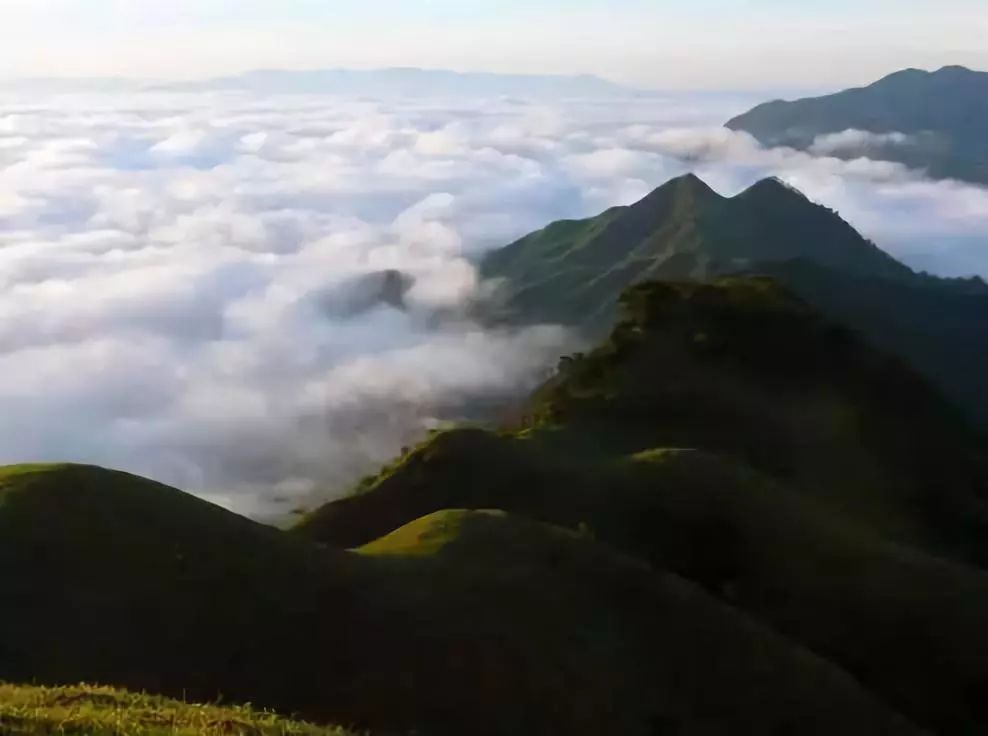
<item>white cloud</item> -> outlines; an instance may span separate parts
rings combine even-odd
[[[854,129],[849,129],[841,132],[823,135],[816,137],[809,149],[813,153],[821,155],[829,155],[850,152],[865,152],[871,150],[879,150],[891,146],[905,146],[910,144],[911,137],[899,132],[875,133]]]
[[[941,271],[988,270],[988,255],[971,244],[988,228],[988,189],[930,181],[900,166],[865,159],[846,161],[787,150],[766,151],[747,135],[709,126],[736,113],[736,100],[705,97],[543,104],[518,100],[399,100],[148,95],[0,100],[0,413],[0,461],[73,460],[123,467],[213,497],[246,511],[287,510],[312,490],[335,493],[445,418],[467,415],[477,402],[526,391],[566,348],[568,337],[557,330],[488,331],[467,320],[465,309],[481,291],[473,264],[478,254],[559,218],[587,216],[615,204],[630,204],[670,177],[693,168],[727,194],[771,173],[781,176],[841,212],[884,246]],[[403,312],[376,298],[388,270],[408,275]]]

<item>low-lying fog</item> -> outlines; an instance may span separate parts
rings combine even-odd
[[[556,327],[494,332],[469,321],[467,309],[482,292],[473,265],[480,254],[556,219],[591,215],[611,205],[631,203],[671,177],[692,169],[723,193],[732,194],[765,175],[777,175],[839,212],[866,235],[911,265],[945,275],[988,274],[988,189],[950,182],[932,182],[897,165],[866,160],[843,162],[828,156],[857,135],[821,140],[814,154],[763,150],[749,137],[718,126],[757,100],[707,94],[542,102],[516,99],[371,99],[204,93],[32,97],[20,92],[0,101],[0,462],[66,460],[114,466],[177,485],[245,513],[269,517],[338,493],[431,428],[476,406],[527,392],[571,345],[571,337]]]

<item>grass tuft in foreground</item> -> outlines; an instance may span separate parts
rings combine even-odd
[[[16,736],[187,736],[335,736],[347,736],[347,732],[339,728],[321,727],[282,719],[272,714],[253,710],[248,707],[224,707],[184,703],[160,697],[84,685],[66,688],[25,687],[0,684],[0,733]]]

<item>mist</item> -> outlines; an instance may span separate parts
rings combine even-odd
[[[239,511],[269,518],[335,495],[438,425],[476,417],[477,407],[510,403],[536,386],[577,339],[563,328],[489,329],[470,318],[485,291],[475,269],[481,255],[555,219],[589,216],[613,205],[630,204],[671,177],[692,169],[725,195],[735,193],[763,176],[776,175],[840,213],[879,245],[911,265],[945,275],[988,274],[988,189],[952,182],[934,182],[901,166],[868,158],[841,160],[828,155],[862,140],[853,133],[821,141],[814,151],[766,150],[750,137],[718,126],[749,105],[735,94],[539,100],[507,97],[377,98],[350,96],[148,92],[128,95],[5,96],[0,102],[0,408],[0,462],[77,461],[125,469],[183,488]]]

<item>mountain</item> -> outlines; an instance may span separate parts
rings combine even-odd
[[[813,203],[778,179],[764,179],[734,198],[722,197],[692,173],[669,181],[632,206],[613,208],[589,220],[557,222],[490,254],[481,266],[483,277],[504,280],[503,298],[510,317],[523,320],[612,325],[619,294],[629,285],[653,278],[702,278],[767,262],[805,258],[846,272],[907,279],[912,272],[860,236],[836,214]]]
[[[593,340],[603,337],[613,324],[619,294],[628,286],[652,279],[703,279],[737,272],[775,275],[820,311],[862,333],[875,345],[901,357],[921,371],[976,421],[988,423],[988,398],[983,389],[983,377],[988,374],[988,287],[981,280],[943,279],[915,273],[864,238],[834,212],[813,202],[778,179],[765,179],[733,198],[721,197],[693,174],[671,180],[631,207],[616,207],[588,220],[558,222],[490,254],[480,267],[483,275],[502,284],[494,308],[497,319],[513,322],[552,322],[581,327]]]
[[[846,673],[674,573],[594,541],[591,537],[504,512],[441,510],[388,532],[356,551],[337,550],[243,519],[179,491],[143,479],[97,468],[64,465],[4,467],[0,477],[0,681],[58,686],[91,681],[202,702],[247,702],[316,721],[343,724],[361,733],[542,734],[772,733],[917,735],[921,733]],[[17,723],[38,722],[89,697],[84,691],[16,713]],[[118,712],[117,723],[141,719],[141,700]],[[110,708],[120,696],[104,692],[97,705]],[[232,722],[224,731],[263,733]],[[14,689],[11,699],[34,698],[30,692]],[[0,705],[0,723],[12,718]]]
[[[363,544],[402,524],[444,508],[495,509],[563,527],[692,582],[721,600],[841,667],[898,712],[938,734],[979,732],[988,721],[983,694],[988,675],[988,633],[982,623],[988,612],[988,457],[986,446],[922,378],[824,317],[769,278],[730,278],[703,284],[650,282],[630,289],[622,300],[624,316],[605,343],[591,353],[563,359],[556,375],[534,395],[520,420],[497,431],[463,429],[438,434],[363,484],[353,495],[320,508],[304,519],[294,533],[340,549]]]
[[[848,158],[863,156],[900,162],[910,167],[924,169],[934,178],[953,178],[979,183],[988,183],[988,141],[983,133],[988,127],[988,73],[951,65],[934,72],[909,69],[892,74],[866,87],[846,90],[833,95],[789,101],[778,100],[763,104],[729,121],[727,127],[749,133],[767,146],[788,146]]]
[[[329,69],[325,70],[256,70],[235,76],[168,85],[165,89],[176,91],[246,91],[264,94],[326,94],[406,96],[503,96],[608,97],[635,94],[634,90],[591,75],[538,75],[504,74],[409,68],[391,68],[372,70]]]

